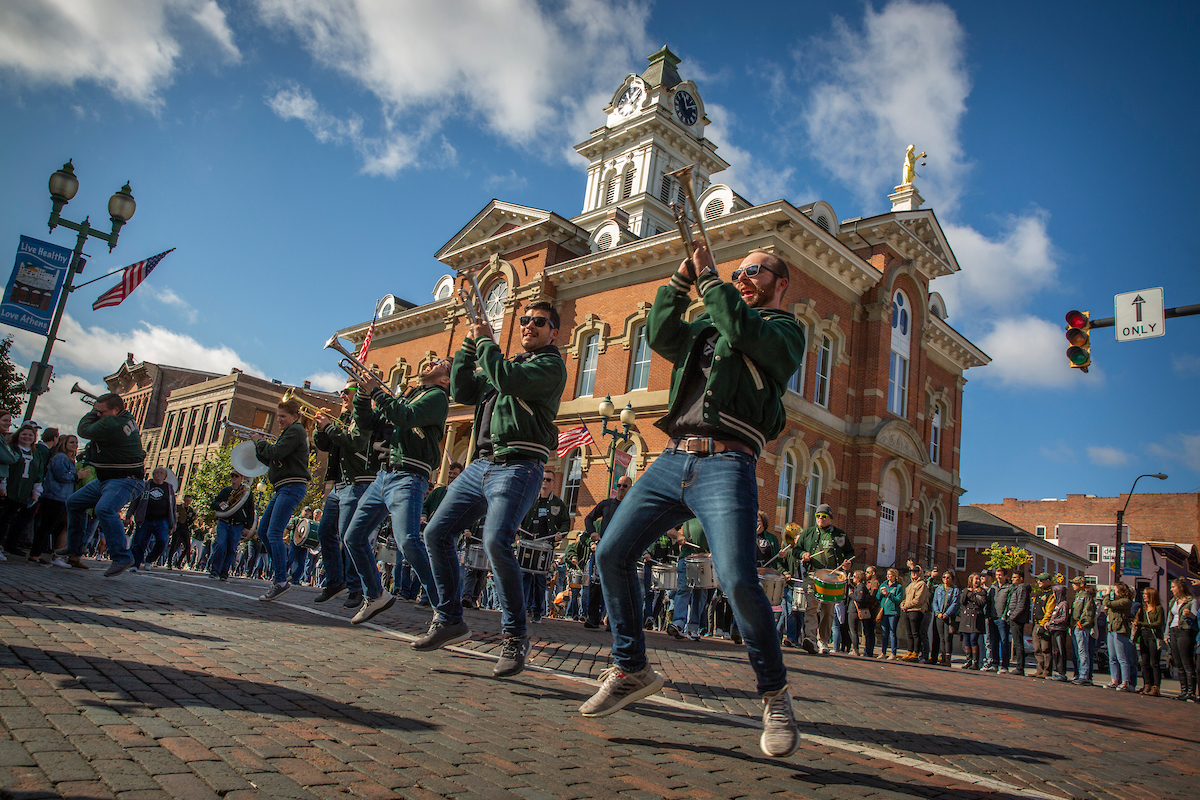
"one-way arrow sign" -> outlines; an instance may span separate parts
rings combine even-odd
[[[1115,322],[1116,340],[1119,342],[1151,338],[1165,335],[1164,318],[1164,296],[1162,287],[1120,294],[1115,297]]]

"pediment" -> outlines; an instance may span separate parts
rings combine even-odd
[[[546,221],[553,215],[550,211],[528,207],[493,199],[464,226],[453,238],[437,251],[435,257],[442,261],[444,255],[473,246],[514,229]]]
[[[890,452],[920,466],[924,466],[929,463],[925,444],[914,426],[904,420],[892,420],[883,424],[875,434],[874,438],[877,445]]]

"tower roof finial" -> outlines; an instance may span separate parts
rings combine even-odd
[[[669,89],[680,83],[681,79],[676,69],[681,60],[670,51],[669,47],[664,45],[661,49],[648,57],[649,66],[641,77],[649,87],[662,86]]]

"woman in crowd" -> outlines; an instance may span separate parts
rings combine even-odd
[[[1105,687],[1134,693],[1132,665],[1132,644],[1130,639],[1132,603],[1131,589],[1124,583],[1118,583],[1114,592],[1105,597],[1103,604],[1106,611],[1108,635],[1107,640],[1110,666],[1111,682]]]
[[[927,652],[927,643],[922,641],[925,618],[930,608],[931,595],[921,567],[914,565],[911,570],[909,583],[905,588],[901,608],[905,615],[910,648],[902,660],[928,662],[922,653]]]
[[[959,611],[960,591],[953,571],[947,570],[942,577],[942,583],[936,589],[933,596],[932,611],[934,615],[934,634],[938,639],[941,665],[950,666],[953,641],[955,619]]]
[[[66,500],[74,490],[77,473],[75,462],[78,448],[78,438],[73,435],[61,435],[50,453],[49,461],[43,481],[43,490],[35,523],[35,537],[30,553],[31,561],[43,553],[49,555],[54,553],[54,537],[62,529],[66,514]],[[71,555],[66,560],[56,557],[50,562],[55,566],[88,569],[78,555]]]
[[[963,648],[966,660],[962,668],[979,670],[981,665],[980,636],[985,633],[987,594],[982,587],[982,581],[979,573],[972,573],[967,577],[966,588],[962,590],[960,597],[960,607],[959,630],[961,634]]]
[[[9,469],[4,488],[5,492],[3,519],[7,524],[4,545],[5,552],[25,555],[25,530],[33,519],[42,489],[41,483],[45,472],[47,458],[42,449],[36,447],[37,429],[34,425],[23,424],[9,439],[8,446],[18,459]],[[50,563],[49,555],[44,563]],[[0,529],[5,527],[0,521]]]
[[[1200,612],[1200,603],[1193,596],[1190,584],[1185,578],[1178,578],[1171,582],[1172,598],[1167,616],[1167,637],[1171,651],[1171,655],[1181,686],[1181,692],[1175,699],[1183,701],[1196,701],[1195,664],[1193,651],[1197,634],[1197,619]]]
[[[850,622],[854,636],[854,656],[864,655],[869,658],[874,657],[875,633],[875,619],[880,606],[875,594],[876,586],[872,586],[865,571],[859,570],[853,574],[855,585],[850,597]]]
[[[886,574],[887,580],[877,589],[876,596],[879,602],[879,611],[876,616],[881,625],[881,651],[879,659],[897,660],[898,634],[897,627],[904,598],[904,587],[899,578],[899,570],[890,567]],[[891,649],[890,657],[888,653],[889,644]]]
[[[1052,587],[1047,605],[1051,609],[1045,625],[1050,637],[1050,662],[1048,666],[1048,679],[1057,682],[1067,682],[1066,671],[1068,640],[1068,633],[1070,622],[1070,607],[1067,601],[1067,590],[1065,585],[1057,584]]]
[[[1161,670],[1160,666],[1161,644],[1164,635],[1165,617],[1157,590],[1151,587],[1146,587],[1143,592],[1143,602],[1133,622],[1133,638],[1138,647],[1143,685],[1141,693],[1152,696],[1160,696]]]

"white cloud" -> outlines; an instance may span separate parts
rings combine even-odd
[[[1180,434],[1173,437],[1165,444],[1151,443],[1146,450],[1152,455],[1180,463],[1191,472],[1200,472],[1200,433],[1192,434]]]
[[[1020,308],[1037,292],[1055,283],[1058,270],[1056,253],[1047,230],[1048,214],[1040,210],[1024,216],[1010,216],[997,238],[989,238],[971,227],[949,223],[943,223],[943,229],[961,267],[960,272],[933,280],[930,290],[940,292],[947,303],[949,315],[981,311],[1010,312]]]
[[[382,110],[378,133],[366,134],[361,120],[325,111],[306,89],[295,85],[267,99],[270,107],[286,119],[302,119],[320,141],[352,144],[362,155],[364,172],[391,176],[425,158],[424,150],[450,116],[472,119],[512,144],[561,152],[567,139],[593,128],[596,114],[625,70],[649,52],[645,29],[649,8],[630,0],[573,0],[543,5],[530,0],[396,3],[389,0],[258,0],[259,14],[268,25],[294,33],[318,64],[333,70],[376,96]],[[434,156],[445,158],[444,146]]]
[[[877,12],[868,5],[861,29],[853,29],[842,19],[835,20],[835,32],[829,41],[813,41],[798,55],[804,79],[813,85],[806,110],[805,125],[815,155],[832,174],[857,193],[863,201],[876,208],[899,181],[905,148],[909,143],[929,153],[926,166],[918,168],[923,194],[943,209],[955,206],[967,167],[958,133],[970,86],[965,60],[965,32],[951,9],[942,3],[920,4],[899,0]]]
[[[1130,454],[1117,448],[1105,446],[1091,446],[1087,448],[1087,453],[1092,463],[1101,466],[1124,466],[1130,463],[1133,459]]]
[[[45,427],[58,427],[61,434],[76,434],[78,421],[91,409],[80,394],[71,394],[70,389],[77,382],[86,390],[96,395],[102,394],[108,391],[104,384],[90,381],[78,375],[68,372],[54,376],[49,391],[39,396],[33,417]]]
[[[195,323],[199,316],[199,312],[170,288],[159,288],[149,284],[145,284],[141,287],[143,291],[142,299],[154,299],[166,305],[175,307],[178,313],[187,319],[189,323]]]
[[[0,69],[13,72],[30,85],[71,85],[84,80],[101,85],[118,98],[157,110],[162,104],[161,91],[169,86],[184,49],[184,42],[214,46],[225,61],[236,62],[241,58],[224,13],[214,0],[123,0],[117,3],[100,0],[11,0],[5,4],[4,21],[0,28]]]
[[[1172,355],[1172,368],[1178,373],[1185,375],[1200,375],[1200,356],[1186,353]]]
[[[1072,463],[1075,459],[1075,454],[1074,449],[1063,440],[1059,440],[1053,447],[1044,446],[1040,448],[1041,455],[1045,458],[1049,460],[1061,463]]]
[[[316,389],[329,392],[338,392],[345,384],[348,378],[347,373],[340,371],[334,372],[320,372],[309,375],[305,380],[311,382],[311,386]]]
[[[715,181],[728,185],[754,203],[761,203],[794,196],[789,190],[796,170],[792,167],[781,168],[761,163],[750,152],[731,143],[728,133],[738,128],[737,116],[726,108],[714,103],[706,103],[705,112],[715,121],[706,127],[705,136],[719,145],[718,152],[731,165],[728,169],[713,177]],[[810,190],[799,196],[808,197],[813,194]]]
[[[1099,385],[1103,375],[1093,368],[1087,376],[1070,367],[1065,357],[1066,343],[1061,327],[1055,323],[1029,315],[1018,315],[997,320],[989,331],[976,341],[979,347],[992,358],[992,362],[980,372],[980,378],[999,382],[1006,386],[1016,387],[1025,386],[1047,388],[1061,388],[1076,385],[1082,380],[1093,386]]]
[[[111,374],[124,362],[128,353],[133,353],[136,361],[146,361],[226,375],[234,366],[255,374],[263,374],[256,366],[245,361],[235,350],[225,345],[210,347],[187,335],[144,322],[132,331],[121,333],[94,326],[86,329],[69,314],[65,314],[58,333],[61,340],[55,345],[52,360],[60,370],[66,365],[73,365],[86,373],[97,375]],[[45,338],[24,332],[14,331],[14,349],[27,359],[40,358]]]

